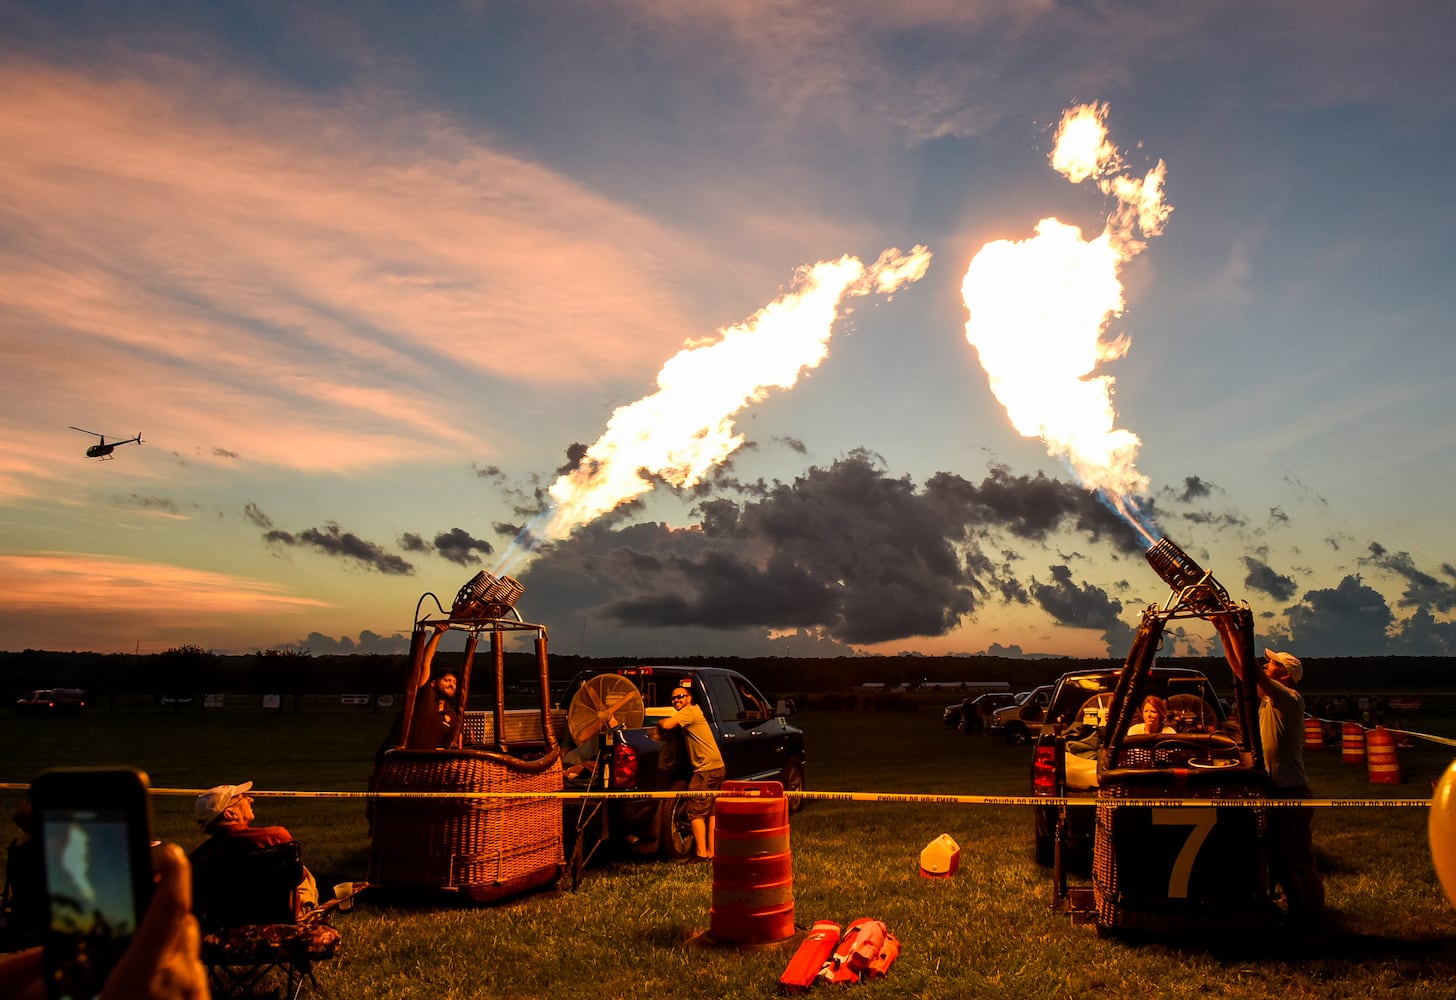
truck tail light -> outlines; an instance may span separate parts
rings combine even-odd
[[[610,782],[612,788],[623,789],[636,788],[638,781],[638,760],[636,751],[629,745],[622,743],[613,747]]]
[[[1033,793],[1038,796],[1053,797],[1057,796],[1056,751],[1055,745],[1039,746],[1033,755]]]

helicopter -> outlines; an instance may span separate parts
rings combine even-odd
[[[117,446],[128,443],[142,443],[142,438],[140,433],[131,438],[113,441],[108,443],[104,435],[71,425],[70,428],[99,438],[99,442],[87,448],[86,457],[93,458],[108,459],[112,457],[112,453]]]

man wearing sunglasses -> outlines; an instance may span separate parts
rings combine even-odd
[[[721,787],[726,774],[726,769],[711,728],[699,706],[694,703],[689,685],[679,685],[672,690],[671,700],[674,713],[659,723],[660,730],[682,729],[693,772],[688,789],[696,791],[714,790]],[[686,810],[694,835],[695,861],[706,861],[712,858],[714,851],[714,822],[712,812],[713,796],[693,796],[688,799]]]

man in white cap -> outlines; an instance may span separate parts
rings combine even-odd
[[[1260,696],[1259,723],[1262,747],[1275,798],[1312,798],[1303,760],[1305,701],[1297,689],[1303,678],[1302,660],[1290,653],[1265,649],[1265,660],[1254,680]],[[1279,806],[1269,810],[1268,838],[1271,879],[1284,889],[1290,926],[1308,930],[1323,913],[1325,893],[1322,878],[1314,862],[1311,832],[1312,808],[1305,806]]]
[[[253,782],[247,781],[237,785],[220,785],[210,788],[197,799],[194,810],[195,819],[210,837],[191,852],[194,869],[201,873],[219,866],[227,858],[236,858],[241,854],[293,841],[293,836],[282,826],[254,827],[253,795],[249,795]],[[298,914],[317,905],[318,893],[315,879],[305,866],[302,879],[292,894],[293,911]],[[199,908],[205,905],[204,892],[198,891],[195,902]]]

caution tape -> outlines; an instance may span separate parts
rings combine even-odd
[[[1372,728],[1381,728],[1390,733],[1413,737],[1444,746],[1456,747],[1456,739],[1408,730],[1378,726]],[[1343,726],[1354,721],[1352,720],[1334,720],[1313,716],[1308,717],[1323,724]],[[1369,732],[1372,727],[1367,727],[1359,723],[1353,723],[1361,728],[1362,732]]]
[[[1456,739],[1449,738],[1407,730],[1395,729],[1388,729],[1387,731],[1393,733],[1417,738],[1441,745],[1451,747],[1456,747]]]
[[[845,791],[805,791],[782,791],[783,798],[811,801],[892,803],[934,805],[986,805],[995,806],[1086,807],[1107,804],[1117,807],[1222,807],[1425,808],[1431,804],[1428,799],[1201,798],[1061,797],[966,795]],[[321,791],[281,790],[265,791],[254,788],[247,793],[256,798],[281,799],[432,800],[556,799],[560,800],[637,801],[691,797],[742,797],[742,791],[692,790],[589,792],[552,791],[546,792],[503,791],[487,792],[446,791],[439,792]],[[198,797],[208,789],[152,788],[152,795],[165,797]],[[0,790],[27,790],[28,783],[0,783]]]

